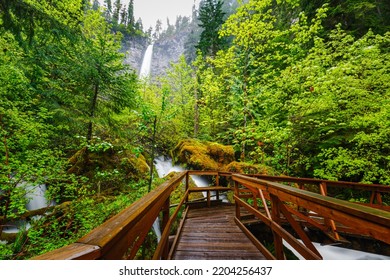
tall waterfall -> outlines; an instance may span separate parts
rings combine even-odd
[[[141,78],[145,78],[149,76],[150,74],[151,65],[153,52],[153,44],[152,44],[150,45],[149,45],[144,55],[143,61],[140,70],[139,77]]]
[[[146,78],[150,76],[151,65],[153,52],[153,44],[149,45],[145,52],[139,74],[139,78]],[[155,233],[157,238],[157,242],[159,242],[161,238],[161,231],[159,218],[157,217],[153,224],[153,230]]]

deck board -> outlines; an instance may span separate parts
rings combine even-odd
[[[231,260],[244,260],[253,259],[264,260],[265,258],[234,222],[235,207],[230,205],[227,206],[221,205],[208,208],[204,208],[190,209],[188,213],[175,251],[173,255],[173,259],[180,260]]]

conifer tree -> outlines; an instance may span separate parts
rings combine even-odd
[[[127,16],[127,27],[133,27],[135,26],[134,9],[134,1],[132,0],[130,0],[128,7]]]
[[[119,22],[119,18],[120,12],[122,5],[120,0],[116,0],[114,6],[113,14],[112,16],[112,20],[114,24],[118,24]]]
[[[105,4],[106,4],[106,8],[105,17],[108,22],[111,22],[112,10],[112,4],[111,0],[104,0]]]
[[[94,0],[93,2],[92,9],[94,10],[98,10],[100,5],[98,0]]]
[[[128,16],[126,6],[124,5],[121,10],[120,19],[121,17],[120,23],[125,26],[126,26],[128,20]]]
[[[205,0],[207,1],[201,2],[200,7],[198,19],[200,20],[199,27],[203,28],[197,48],[205,56],[210,56],[214,57],[218,50],[222,49],[225,43],[224,39],[219,37],[218,32],[224,22],[224,18],[225,14],[222,10],[223,1],[217,0]]]

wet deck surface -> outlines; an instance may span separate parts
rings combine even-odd
[[[190,259],[199,260],[227,260],[231,259],[236,260],[264,260],[265,258],[234,222],[235,206],[227,206],[221,205],[216,207],[194,209],[190,209],[185,220],[182,232],[175,251],[173,255],[173,259],[180,260],[186,260]]]

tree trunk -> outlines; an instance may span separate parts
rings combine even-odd
[[[197,138],[199,129],[199,117],[198,96],[198,86],[197,88],[198,83],[196,81],[195,85],[195,89],[194,93],[195,95],[194,116],[194,138]]]
[[[157,116],[155,116],[154,120],[153,129],[152,146],[151,156],[150,163],[150,176],[149,178],[148,193],[149,191],[150,193],[153,180],[154,162],[155,144],[156,132]]]
[[[93,117],[94,119],[97,104],[97,100],[99,92],[99,82],[97,82],[94,86],[94,94],[92,99],[91,104],[89,115],[90,119],[88,124],[87,133],[87,145],[90,145],[91,143],[93,131]],[[83,169],[86,170],[88,165],[89,159],[89,151],[88,146],[85,150],[84,157],[84,164]]]
[[[87,139],[87,144],[91,144],[90,143],[92,139],[93,127],[93,117],[94,119],[97,104],[97,100],[99,92],[99,83],[96,83],[94,86],[94,93],[93,98],[91,102],[90,113],[89,115],[90,119],[88,124]]]

